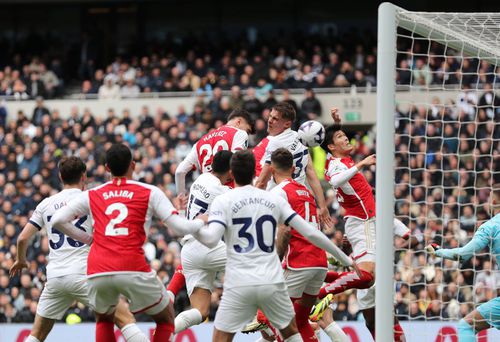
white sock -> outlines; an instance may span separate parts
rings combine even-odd
[[[327,335],[329,336],[332,341],[333,342],[349,342],[350,340],[344,332],[336,322],[332,322],[331,324],[327,326],[324,330]]]
[[[35,337],[31,335],[29,335],[25,340],[25,342],[42,342],[39,340]]]
[[[293,335],[284,340],[286,342],[302,342],[303,340],[300,334],[301,333],[297,333]]]
[[[190,327],[201,323],[203,320],[201,312],[197,309],[192,309],[184,311],[175,317],[175,332],[176,334]]]
[[[146,336],[138,327],[134,322],[123,327],[121,330],[123,336],[127,342],[149,342],[149,340]]]

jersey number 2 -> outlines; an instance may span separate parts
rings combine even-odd
[[[128,235],[128,228],[124,227],[114,227],[126,219],[128,215],[128,209],[125,204],[117,202],[109,205],[105,210],[105,214],[109,216],[113,214],[116,210],[119,212],[117,216],[109,221],[110,222],[106,225],[105,232],[105,236],[124,236]]]

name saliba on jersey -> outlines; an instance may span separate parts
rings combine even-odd
[[[134,193],[134,192],[126,190],[110,190],[112,191],[104,192],[102,194],[104,199],[107,200],[109,199],[121,197],[122,198],[133,199]]]

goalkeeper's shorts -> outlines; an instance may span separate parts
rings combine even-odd
[[[500,297],[497,297],[477,307],[478,311],[481,315],[491,326],[497,328],[495,329],[500,329]]]

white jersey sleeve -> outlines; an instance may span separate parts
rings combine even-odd
[[[334,187],[339,187],[341,184],[336,183],[335,177],[344,172],[348,171],[348,167],[337,158],[335,158],[329,162],[328,167],[327,175],[331,178],[330,179],[329,183]]]
[[[165,194],[165,193],[155,186],[152,189],[150,196],[149,205],[149,209],[154,216],[158,217],[161,221],[165,222],[170,216],[178,213],[174,206]]]
[[[175,178],[176,190],[178,194],[185,192],[185,178],[187,173],[192,170],[193,166],[200,169],[200,165],[199,165],[196,147],[196,143],[189,153],[181,163],[177,167],[175,174]]]
[[[47,205],[47,200],[44,200],[38,204],[28,222],[35,226],[38,230],[41,230],[45,225],[43,213],[44,213],[44,209]]]
[[[238,150],[246,150],[248,147],[248,133],[242,130],[238,129],[233,138],[233,141],[231,147],[231,152],[234,152]]]

